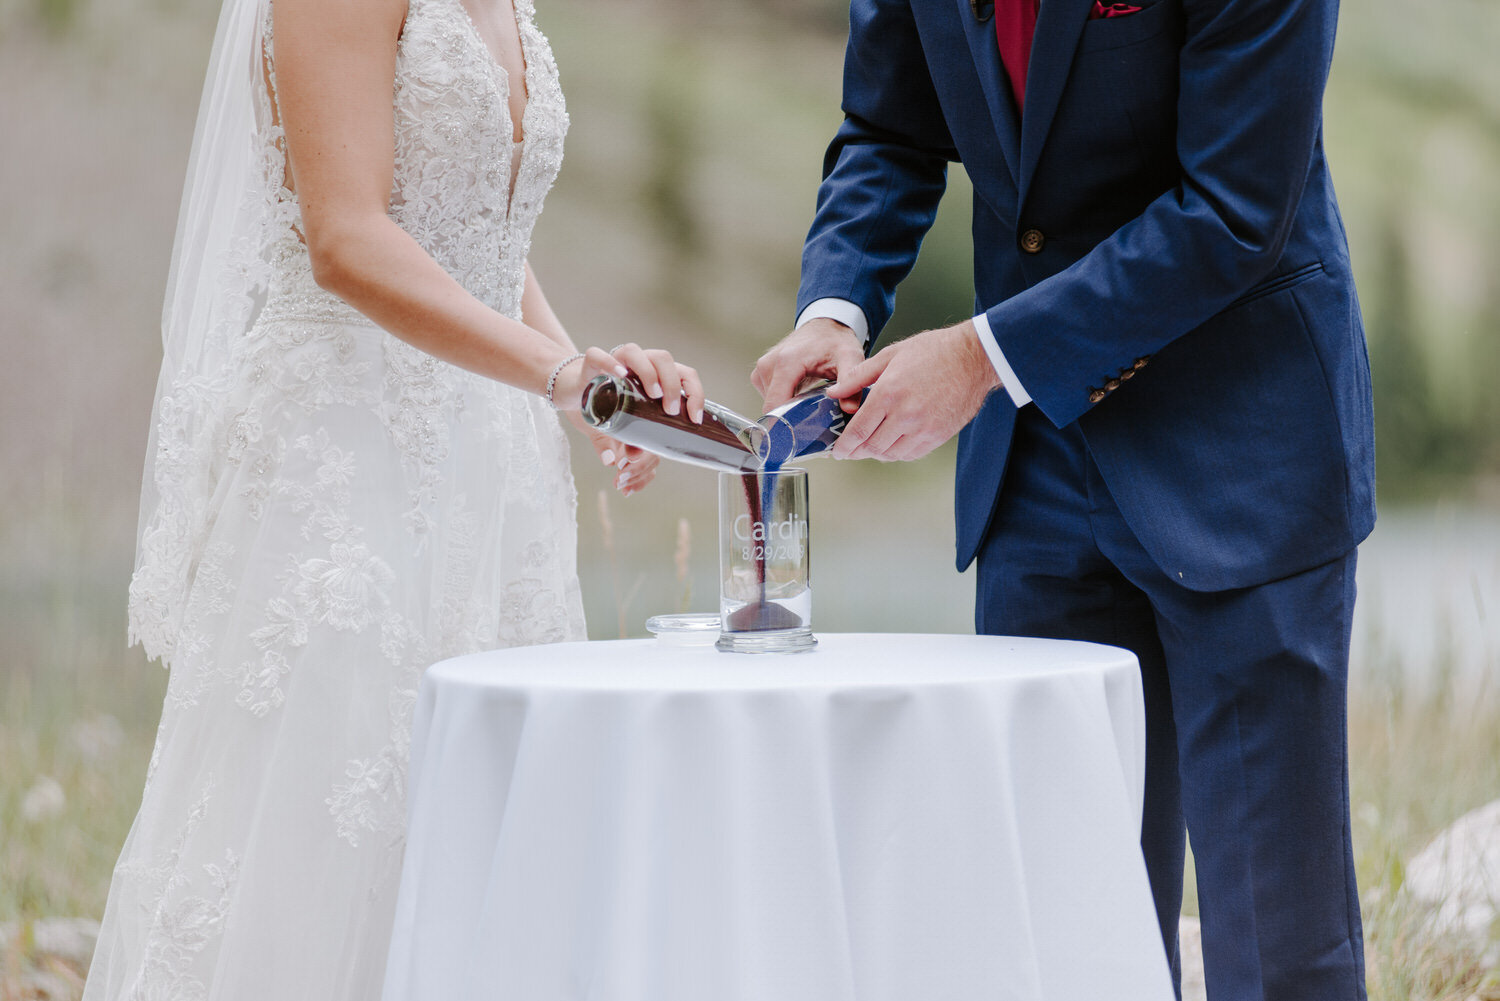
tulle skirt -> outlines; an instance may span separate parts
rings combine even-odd
[[[410,719],[422,670],[437,659],[481,649],[584,638],[576,570],[576,501],[562,428],[542,400],[440,363],[368,324],[292,321],[264,322],[245,340],[211,438],[204,527],[198,538],[170,540],[189,549],[190,574],[178,621],[151,623],[154,577],[146,559],[132,589],[132,623],[142,633],[169,630],[170,683],[141,807],[115,873],[85,999],[332,1001],[378,998],[402,854]]]

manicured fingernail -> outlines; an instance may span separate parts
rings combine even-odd
[[[629,375],[629,371],[624,365],[615,365],[615,375],[622,377]]]
[[[665,400],[663,408],[666,413],[674,416],[678,414],[681,408],[681,402],[679,398]]]
[[[648,392],[652,398],[661,398],[663,395],[663,391],[661,385],[653,383]]]
[[[630,460],[628,456],[622,454],[619,458],[617,465],[620,470],[626,469],[630,464]]]
[[[615,456],[612,450],[607,449],[599,455],[604,465],[612,465],[615,460]]]

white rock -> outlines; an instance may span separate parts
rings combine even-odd
[[[37,921],[33,926],[34,954],[58,958],[74,966],[86,969],[92,958],[100,929],[100,922],[85,918],[63,918]]]
[[[1179,930],[1179,948],[1182,982],[1182,1001],[1206,1001],[1206,991],[1201,944],[1201,928],[1198,918],[1184,916],[1180,919]]]
[[[54,972],[38,970],[29,970],[20,979],[18,997],[40,1001],[77,1001],[81,992],[69,979]]]
[[[16,950],[24,929],[19,921],[0,924],[0,996],[49,1001],[78,1001],[101,926],[97,921],[84,918],[35,920],[30,929],[31,950],[23,957]],[[13,958],[21,958],[20,969],[5,970],[5,962]],[[9,988],[14,994],[4,993]]]
[[[74,723],[70,730],[70,739],[83,757],[93,761],[102,760],[120,748],[125,736],[123,727],[116,717],[103,713],[98,713],[88,718]]]
[[[41,776],[23,796],[20,808],[22,818],[29,823],[36,823],[53,818],[62,813],[66,805],[66,795],[61,785],[54,779],[48,776]]]
[[[1481,949],[1494,951],[1496,945],[1490,941],[1490,930],[1500,912],[1500,799],[1464,815],[1438,835],[1408,862],[1402,891],[1433,909],[1432,931],[1465,938]]]

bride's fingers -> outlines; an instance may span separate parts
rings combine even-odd
[[[622,468],[615,481],[616,488],[628,496],[642,489],[653,480],[660,462],[659,457],[649,453],[640,452],[638,457],[633,457],[627,462],[622,461]]]
[[[602,463],[607,466],[624,465],[626,452],[626,446],[617,440],[608,436],[598,435],[594,441],[596,451]]]
[[[676,363],[669,352],[663,349],[644,349],[632,341],[614,347],[610,354],[636,374],[649,396],[662,401],[663,411],[674,416],[681,412],[685,401],[690,418],[696,423],[702,422],[704,395],[701,380],[695,368]]]
[[[643,488],[654,480],[657,473],[657,466],[661,463],[653,454],[648,462],[632,462],[615,476],[615,488],[627,497]]]
[[[627,371],[620,361],[608,352],[598,347],[589,347],[585,353],[584,364],[585,382],[599,375],[604,374],[624,375]]]
[[[660,462],[660,457],[650,452],[631,446],[625,446],[617,464],[619,470],[655,470]]]
[[[703,419],[705,395],[702,383],[698,373],[693,367],[678,364],[677,369],[689,418],[695,423],[701,424]]]
[[[661,349],[655,349],[645,352],[655,372],[660,391],[663,410],[670,415],[677,415],[682,409],[683,388],[679,368],[668,351]]]
[[[638,376],[648,396],[658,399],[663,398],[663,389],[660,378],[645,349],[632,341],[615,347],[610,354]]]

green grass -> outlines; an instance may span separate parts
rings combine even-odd
[[[39,573],[0,580],[0,629],[5,637],[0,675],[0,921],[49,916],[97,916],[102,910],[110,872],[138,803],[166,681],[166,672],[124,646],[124,617],[121,567],[80,575],[76,565],[64,567],[58,578]],[[27,793],[48,780],[57,782],[65,797],[56,813],[28,821],[21,810]]]
[[[1473,950],[1435,944],[1423,933],[1428,913],[1401,893],[1407,861],[1432,835],[1469,810],[1500,797],[1500,703],[1493,689],[1439,683],[1429,691],[1414,692],[1396,680],[1369,683],[1353,702],[1350,722],[1353,823],[1367,943],[1367,978],[1373,999],[1500,999],[1500,970],[1487,969]],[[1493,928],[1490,943],[1500,942],[1500,928]]]

